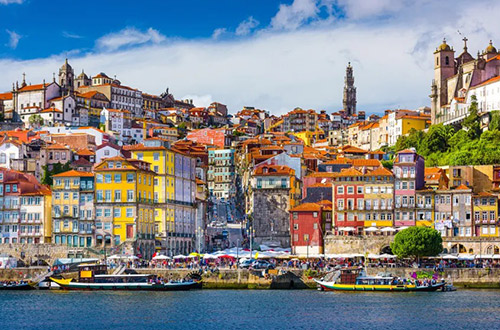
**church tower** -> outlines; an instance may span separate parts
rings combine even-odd
[[[354,87],[354,82],[353,69],[349,62],[346,70],[345,83],[343,95],[343,108],[347,116],[351,116],[356,113],[356,87]]]
[[[435,73],[433,82],[431,88],[431,120],[432,124],[437,124],[440,120],[439,112],[442,106],[448,103],[448,92],[447,79],[456,73],[455,60],[454,55],[455,51],[447,44],[445,38],[442,44],[438,47],[434,53],[434,69]]]
[[[66,58],[65,62],[59,70],[59,84],[61,87],[62,91],[62,95],[67,95],[73,93],[74,83],[74,73],[73,68],[69,65],[68,60]]]

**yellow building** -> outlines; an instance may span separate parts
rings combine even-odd
[[[291,133],[295,136],[303,141],[306,146],[312,146],[312,144],[316,141],[320,139],[323,139],[325,135],[323,130],[319,129],[315,130],[317,131],[303,131],[295,133]]]
[[[498,217],[498,197],[490,193],[482,192],[477,194],[473,195],[473,208],[475,231],[475,236],[492,237],[498,237],[499,233],[497,225],[496,225]]]
[[[53,222],[53,243],[78,247],[88,247],[93,246],[92,228],[94,224],[93,202],[94,198],[94,174],[92,173],[71,170],[53,176],[52,198]]]
[[[175,168],[175,153],[171,150],[164,146],[163,140],[158,139],[147,139],[144,143],[125,147],[125,149],[131,151],[131,158],[145,161],[151,164],[151,167],[156,174],[154,178],[154,192],[155,214],[155,234],[159,237],[165,237],[167,232],[173,232],[175,218],[173,201],[175,200],[175,178],[174,174]]]
[[[154,183],[155,173],[151,169],[150,163],[136,159],[127,159],[119,156],[105,159],[95,167],[96,185],[95,203],[96,217],[96,244],[102,243],[103,247],[123,246],[122,252],[132,252],[146,258],[150,258],[154,252],[154,224]]]
[[[195,174],[196,160],[190,156],[170,149],[168,141],[158,138],[145,139],[143,144],[124,147],[130,152],[133,159],[142,160],[151,164],[152,169],[155,173],[154,182],[155,222],[155,231],[158,240],[157,247],[170,255],[182,253],[188,253],[193,252],[195,231],[195,195],[196,191]]]
[[[412,114],[405,114],[400,117],[396,119],[396,128],[401,131],[399,133],[402,135],[407,135],[412,128],[418,131],[426,129],[430,126],[430,115],[419,114],[419,116]]]
[[[394,180],[392,172],[382,167],[381,167],[365,174],[365,183],[364,187],[360,186],[357,187],[357,194],[364,194],[364,199],[358,199],[357,202],[358,203],[357,208],[362,210],[364,209],[363,213],[359,212],[358,217],[363,216],[365,230],[370,227],[378,229],[377,233],[384,227],[393,227],[393,221],[392,215],[393,205],[393,194]],[[360,190],[364,188],[364,192]]]

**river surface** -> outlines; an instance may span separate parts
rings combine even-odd
[[[187,329],[410,329],[500,329],[500,291],[472,290],[462,290],[446,293],[379,293],[323,292],[311,290],[292,291],[252,290],[206,290],[185,292],[70,292],[58,291],[0,292],[0,329]]]

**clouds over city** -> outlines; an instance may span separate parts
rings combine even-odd
[[[69,59],[76,71],[83,69],[92,75],[104,70],[108,75],[116,75],[123,83],[150,93],[160,93],[168,86],[177,98],[188,97],[203,106],[213,100],[227,103],[233,113],[245,105],[271,110],[274,114],[280,114],[297,106],[332,112],[341,108],[344,69],[349,61],[353,64],[357,87],[359,108],[372,112],[380,112],[387,108],[414,108],[429,104],[428,98],[433,72],[432,53],[445,36],[457,51],[457,56],[461,51],[463,34],[469,38],[469,52],[473,55],[487,46],[490,38],[500,46],[500,22],[496,16],[500,9],[500,4],[493,0],[459,1],[334,0],[294,0],[280,6],[274,16],[266,23],[249,15],[233,28],[222,26],[205,39],[171,39],[167,31],[159,31],[154,26],[144,29],[125,27],[120,31],[109,31],[96,41],[94,49]],[[55,55],[50,58],[26,61],[0,60],[0,70],[6,78],[1,81],[0,89],[5,90],[26,71],[28,80],[34,83],[50,78],[62,63],[64,55]]]

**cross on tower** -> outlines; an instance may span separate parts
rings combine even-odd
[[[462,40],[464,41],[464,50],[467,50],[467,42],[468,40],[465,36]]]

